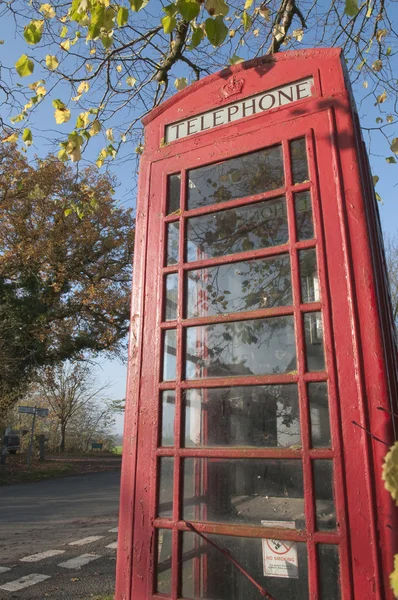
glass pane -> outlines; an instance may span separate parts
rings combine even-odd
[[[245,206],[188,219],[187,226],[187,258],[188,262],[280,245],[288,242],[288,231],[286,205],[284,197]]]
[[[276,522],[289,522],[291,527],[298,529],[305,529],[302,464],[300,460],[274,459],[242,459],[186,458],[183,462],[184,486],[183,519],[187,520],[241,524],[251,524],[272,526]]]
[[[307,157],[306,144],[305,138],[300,138],[302,139],[295,140],[290,143],[290,147],[292,168],[292,175],[293,183],[296,184],[302,183],[309,180],[308,169]]]
[[[173,481],[174,459],[173,457],[163,457],[159,459],[159,479],[158,502],[158,509],[157,513],[160,518],[172,518],[173,492]]]
[[[161,442],[161,446],[174,446],[174,427],[175,405],[175,390],[170,390],[168,391],[162,391],[162,419]]]
[[[289,447],[301,444],[297,387],[295,383],[287,385],[279,385],[193,389],[185,391],[183,400],[185,416],[185,447],[206,446],[216,446]]]
[[[308,313],[304,314],[305,343],[307,370],[310,372],[323,371],[325,368],[325,363],[323,341],[323,329],[322,316],[320,312],[315,312],[313,313]]]
[[[222,265],[194,271],[188,271],[187,276],[188,287],[187,302],[187,318],[215,315],[232,312],[238,312],[292,304],[292,295],[290,269],[290,260],[288,255]]]
[[[187,599],[226,600],[262,600],[263,596],[247,577],[241,573],[225,555],[194,533],[182,533],[182,597]],[[206,535],[211,541],[227,551],[248,573],[258,583],[277,600],[309,600],[308,585],[307,552],[305,543],[288,542],[290,549],[288,560],[277,561],[281,566],[276,575],[270,575],[271,557],[265,547],[266,539],[214,535]]]
[[[188,209],[193,209],[246,196],[253,195],[280,188],[284,185],[283,158],[281,145],[238,157],[230,159],[220,163],[194,169],[188,172]]]
[[[316,250],[314,249],[305,250],[299,251],[300,276],[301,284],[301,299],[302,303],[316,302],[320,301],[319,282],[318,275]]]
[[[296,370],[296,353],[293,316],[285,316],[218,324],[186,328],[186,379],[193,379],[215,377],[226,377],[244,375],[253,375],[287,373]]]
[[[166,265],[172,265],[178,263],[179,259],[179,221],[167,224],[167,252]]]
[[[157,532],[158,545],[157,562],[156,590],[158,593],[171,594],[171,565],[172,543],[172,530],[160,529]]]
[[[164,348],[163,371],[163,380],[166,381],[175,380],[176,376],[176,329],[166,330],[164,333]]]
[[[165,308],[165,321],[173,320],[177,319],[178,285],[178,274],[176,273],[166,275],[165,280],[166,297]]]
[[[317,547],[319,564],[320,598],[320,600],[341,600],[339,565],[339,550],[338,546],[325,544],[319,544]]]
[[[313,448],[320,447],[331,447],[331,438],[329,416],[327,382],[317,383],[308,383],[308,392],[310,408],[311,426],[311,442]]]
[[[181,178],[180,174],[175,174],[168,177],[167,203],[167,215],[168,215],[180,209],[180,187]]]
[[[305,191],[294,195],[295,201],[295,209],[296,221],[297,237],[298,241],[301,241],[314,238],[314,233],[312,211],[311,196],[310,192]]]
[[[316,503],[316,525],[318,530],[328,530],[336,528],[336,518],[333,489],[333,464],[332,460],[317,459],[313,461],[314,487]]]

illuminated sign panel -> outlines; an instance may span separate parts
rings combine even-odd
[[[165,129],[165,141],[168,143],[229,123],[239,120],[243,118],[304,99],[313,95],[313,78],[310,77],[303,80],[278,87],[272,90],[268,90],[228,105],[214,109],[179,122],[167,125]],[[238,80],[235,85],[240,85]]]

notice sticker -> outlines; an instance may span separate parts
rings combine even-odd
[[[266,538],[262,540],[263,568],[264,576],[270,577],[289,578],[299,579],[299,568],[297,546],[296,542]],[[261,521],[262,525],[268,527],[275,527],[291,529],[295,529],[295,523],[290,521]]]

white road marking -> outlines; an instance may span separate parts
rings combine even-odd
[[[60,567],[71,569],[79,569],[83,566],[97,559],[101,558],[101,555],[91,554],[83,554],[83,555],[73,558],[69,560],[58,565]]]
[[[103,538],[105,536],[91,536],[72,542],[71,542],[67,545],[76,546],[80,546],[91,543],[95,541],[97,541]]]
[[[18,579],[7,583],[2,585],[0,585],[0,589],[11,592],[15,592],[39,583],[45,581],[51,577],[47,575],[35,574],[29,574]]]
[[[0,566],[0,573],[3,573],[8,571],[12,569],[9,569],[11,568],[5,567]]]
[[[50,557],[59,555],[64,553],[66,551],[64,550],[57,550],[53,549],[55,550],[50,550],[46,551],[36,554],[24,557],[25,558],[20,559],[20,561],[25,562],[37,562]]]
[[[114,542],[106,546],[106,548],[113,549],[117,549],[117,546],[118,542],[116,542],[118,541]]]
[[[118,527],[116,527],[107,531],[110,533],[117,533],[118,531]]]

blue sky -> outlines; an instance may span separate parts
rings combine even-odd
[[[388,149],[380,136],[376,133],[373,137],[370,159],[373,174],[378,175],[380,179],[375,187],[383,201],[379,205],[383,232],[394,236],[398,231],[397,193],[398,169],[398,164],[388,164],[385,159]],[[28,149],[28,156],[31,160],[35,154],[42,156],[57,149],[47,139],[55,136],[56,132],[51,103],[52,97],[44,100],[36,113],[32,130],[34,134],[34,145]],[[125,397],[126,373],[126,366],[117,360],[100,360],[98,373],[101,380],[111,383],[107,394],[116,399]],[[136,171],[135,160],[130,160],[112,168],[119,181],[119,186],[116,191],[117,198],[126,206],[135,207]],[[0,59],[3,63],[14,64],[21,54],[25,52],[29,54],[31,50],[19,37],[15,36],[13,23],[9,23],[10,27],[6,27],[6,22],[3,18],[1,37],[5,43],[0,46]],[[360,112],[362,116],[361,121],[369,126],[375,123],[375,119],[378,114],[371,101],[367,100],[361,106]],[[95,159],[98,152],[104,144],[100,139],[95,139],[89,159]],[[126,157],[134,150],[127,141],[123,148],[122,154]],[[74,122],[76,116],[72,115],[71,122],[58,128],[66,134],[71,128],[70,123]],[[356,87],[356,102],[361,105],[362,95],[361,87]],[[118,415],[116,430],[121,433],[123,425],[123,418]],[[40,73],[37,69],[35,74],[30,77],[28,83],[40,79]],[[16,74],[13,78],[15,84],[21,81]],[[62,88],[57,93],[56,97],[62,97]],[[3,117],[11,116],[3,112]],[[246,52],[242,49],[242,58]],[[10,114],[17,114],[16,110]],[[393,135],[398,136],[398,131]],[[53,53],[49,50],[45,53]]]

